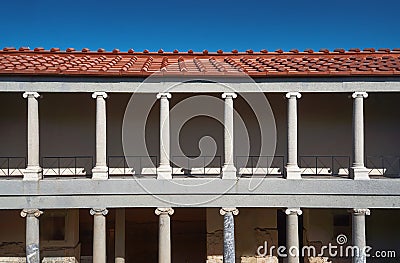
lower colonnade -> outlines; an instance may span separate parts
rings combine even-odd
[[[26,230],[25,234],[26,244],[26,262],[33,263],[37,263],[41,262],[40,247],[39,223],[41,215],[47,212],[37,209],[23,209],[20,214],[26,221]],[[107,220],[108,210],[105,208],[93,208],[88,211],[93,217],[93,262],[98,263],[107,263]],[[282,208],[286,216],[286,254],[288,263],[297,263],[301,262],[299,230],[299,216],[303,213],[301,209],[297,207]],[[154,212],[158,217],[158,263],[171,263],[171,218],[174,214],[174,209],[170,207],[157,207]],[[239,209],[235,207],[224,207],[220,209],[220,215],[223,216],[223,263],[234,263],[238,257],[235,253],[235,218],[239,213]],[[366,215],[370,215],[370,210],[366,208],[355,208],[348,210],[352,216],[352,245],[358,247],[360,252],[353,257],[352,263],[362,263],[367,262],[365,253],[366,243]],[[115,263],[125,263],[126,242],[125,237],[126,233],[125,218],[125,208],[117,208],[115,215]]]

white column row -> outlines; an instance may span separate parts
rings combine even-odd
[[[28,152],[28,159],[27,166],[24,172],[24,180],[38,180],[42,179],[42,171],[39,160],[39,113],[38,98],[41,96],[35,92],[27,92],[22,95],[28,100],[28,132],[27,136]],[[354,100],[353,113],[353,163],[350,173],[350,177],[354,179],[369,179],[368,172],[364,163],[364,114],[363,101],[368,95],[364,92],[355,92],[352,96]],[[92,179],[97,179],[101,180],[108,179],[107,154],[106,146],[107,146],[106,102],[107,94],[104,92],[95,92],[91,95],[96,101],[96,164],[92,171]],[[287,133],[287,152],[286,179],[301,179],[301,173],[298,163],[298,156],[297,99],[301,98],[300,92],[290,92],[285,95],[288,100]],[[157,179],[172,179],[172,169],[170,163],[170,135],[169,100],[171,97],[171,93],[160,93],[156,95],[160,102],[160,160],[157,172]],[[222,168],[222,179],[236,179],[236,168],[234,164],[234,112],[233,99],[238,96],[234,93],[223,93],[221,97],[225,100],[224,115],[224,164]]]

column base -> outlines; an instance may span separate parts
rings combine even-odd
[[[294,180],[302,179],[301,174],[301,169],[296,165],[288,165],[284,168],[286,168],[286,172],[285,179],[296,179]]]
[[[157,179],[172,179],[172,167],[168,165],[162,165],[157,168]]]
[[[350,170],[350,178],[354,180],[369,180],[369,170],[365,167],[351,167]]]
[[[92,169],[92,179],[97,180],[107,180],[108,178],[108,167],[106,166],[97,166]]]
[[[235,166],[233,165],[224,165],[222,168],[222,179],[237,179],[237,170]]]
[[[23,180],[30,181],[37,181],[42,179],[43,177],[42,173],[43,169],[41,167],[37,166],[36,167],[30,166],[32,167],[27,167],[23,172]]]

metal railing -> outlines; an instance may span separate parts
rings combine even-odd
[[[93,166],[93,156],[52,156],[50,157],[43,157],[42,160],[43,176],[74,176],[72,177],[79,176],[87,176],[91,175]]]
[[[221,156],[173,156],[172,159],[171,165],[173,169],[173,175],[191,176],[202,175],[220,175],[222,171],[222,161]]]
[[[23,177],[23,172],[26,167],[26,158],[24,157],[0,157],[0,177]]]
[[[284,175],[285,157],[277,155],[278,156],[236,156],[236,163],[235,163],[238,173],[238,175],[243,177],[248,176],[262,176],[271,175],[282,176]]]
[[[109,156],[108,158],[109,176],[116,175],[134,175],[138,176],[153,175],[157,174],[158,156]]]
[[[312,156],[306,155],[308,156],[299,156],[299,165],[302,175],[321,175],[342,176],[349,176],[350,164],[351,164],[349,156]]]
[[[367,156],[366,161],[366,167],[369,171],[369,176],[375,176],[396,177],[400,177],[400,156]]]

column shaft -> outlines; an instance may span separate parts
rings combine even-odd
[[[238,96],[234,93],[224,93],[221,97],[225,99],[224,110],[224,165],[222,169],[222,179],[236,179],[236,169],[234,163],[234,110],[233,99]]]
[[[220,210],[220,214],[224,216],[224,227],[223,231],[224,237],[223,258],[223,262],[226,263],[235,263],[236,258],[235,253],[235,238],[234,215],[238,215],[239,211],[235,208],[223,208]]]
[[[297,92],[290,92],[285,95],[288,100],[288,110],[287,116],[288,120],[287,141],[287,155],[286,178],[289,179],[301,179],[301,172],[298,166],[298,143],[297,138],[298,134],[297,123],[298,122],[297,117],[297,98],[301,98],[301,94]]]
[[[107,209],[91,209],[90,212],[94,217],[93,226],[93,262],[100,263],[106,263],[106,218],[105,216],[107,215],[108,211]]]
[[[21,211],[21,216],[26,218],[26,259],[27,263],[41,263],[40,256],[40,248],[39,239],[40,241],[39,232],[39,216],[43,213],[37,209],[25,209]]]
[[[359,254],[354,256],[353,259],[353,263],[366,263],[366,256],[365,252],[366,242],[366,220],[365,216],[370,214],[370,213],[369,209],[353,209],[352,212],[352,230],[353,246],[357,247],[358,249]]]
[[[172,179],[172,169],[170,165],[170,131],[169,108],[169,100],[171,97],[171,93],[159,93],[156,98],[160,99],[160,156],[160,161],[159,166],[157,170],[157,179]]]
[[[355,92],[352,96],[354,100],[353,105],[353,163],[351,168],[351,172],[350,174],[353,179],[369,179],[368,171],[365,167],[364,162],[364,108],[363,104],[364,98],[367,98],[368,94],[364,92]]]
[[[41,96],[35,92],[25,92],[23,95],[24,98],[27,98],[28,102],[27,133],[27,147],[28,145],[27,154],[27,167],[24,173],[24,180],[38,180],[42,179],[42,169],[40,166],[40,162],[39,129],[39,111],[38,98]]]
[[[158,262],[161,263],[171,263],[171,234],[170,217],[174,212],[175,211],[171,208],[158,208],[154,211],[159,217],[159,239],[158,258]]]
[[[115,263],[125,263],[125,209],[123,208],[118,208],[120,209],[116,209],[115,230]]]
[[[298,220],[298,216],[302,214],[302,211],[298,208],[289,208],[285,210],[285,212],[287,216],[287,226],[286,233],[287,245],[288,263],[299,263],[299,252],[302,250],[299,246],[299,237]]]
[[[92,171],[93,175],[92,179],[108,179],[107,154],[107,139],[106,132],[107,128],[106,119],[106,103],[105,99],[107,98],[107,94],[104,92],[93,92],[92,97],[96,99],[96,162],[95,166]]]

